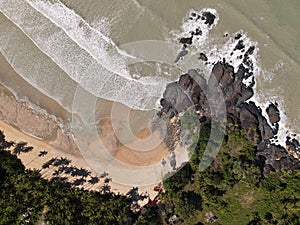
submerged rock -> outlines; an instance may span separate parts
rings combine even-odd
[[[188,54],[188,51],[185,49],[184,49],[181,51],[180,52],[177,56],[174,62],[175,63],[176,63],[186,55]]]

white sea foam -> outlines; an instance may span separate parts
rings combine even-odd
[[[53,3],[43,0],[26,0],[30,5],[58,26],[75,42],[86,51],[103,66],[107,69],[112,71],[122,76],[130,77],[126,68],[127,61],[134,57],[119,49],[117,45],[107,36],[101,31],[102,29],[106,31],[105,34],[109,28],[101,26],[109,24],[103,23],[95,29],[82,18],[78,15],[72,10],[68,8],[62,3],[58,0]]]
[[[144,110],[153,109],[155,105],[152,100],[146,100],[154,96],[158,99],[161,95],[168,80],[160,79],[159,82],[152,82],[151,84],[143,83],[142,79],[137,81],[128,77],[115,74],[106,69],[93,58],[88,52],[83,49],[73,40],[59,27],[46,18],[25,1],[20,0],[16,2],[11,0],[0,3],[2,13],[17,25],[35,44],[42,51],[47,55],[58,65],[73,79],[88,91],[99,97],[114,101],[120,102],[132,108]]]

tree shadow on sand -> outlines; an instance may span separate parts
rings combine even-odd
[[[77,186],[83,185],[86,181],[87,180],[83,178],[79,178],[75,180],[72,182],[72,185]]]
[[[52,158],[44,163],[42,166],[42,169],[46,169],[49,168],[52,164],[53,166],[53,163],[57,160],[56,156],[55,158]]]
[[[111,190],[111,186],[107,184],[105,184],[101,186],[99,191],[101,194],[105,194],[112,193]]]
[[[53,164],[53,166],[57,166],[55,167],[59,166],[63,166],[62,165],[66,166],[70,164],[71,162],[71,160],[70,160],[65,157],[61,157],[61,158],[55,160]]]
[[[3,132],[3,131],[0,130],[0,148],[6,150],[7,150],[12,147],[15,143],[12,141],[7,141],[5,140],[5,136]]]
[[[93,185],[97,184],[100,180],[98,177],[94,176],[93,176],[88,180],[88,184],[89,183]]]
[[[44,150],[42,151],[40,151],[38,155],[39,157],[43,157],[48,154],[48,152]]]
[[[83,168],[78,169],[78,168],[75,167],[73,171],[71,172],[71,176],[75,176],[88,177],[91,173],[91,172]]]
[[[57,182],[59,183],[65,187],[67,188],[71,188],[71,186],[72,186],[70,182],[68,182],[68,178],[66,177],[60,177],[57,176],[53,177],[49,180],[53,182]]]
[[[56,158],[52,158],[43,164],[42,167],[44,169],[49,169],[52,165],[55,169],[52,174],[53,178],[52,176],[51,180],[59,181],[57,182],[63,181],[63,183],[66,183],[66,179],[70,179],[68,178],[62,177],[60,176],[67,175],[68,175],[72,177],[76,177],[78,178],[69,184],[72,186],[78,186],[83,185],[87,182],[92,185],[94,185],[100,182],[100,178],[104,178],[104,185],[101,187],[100,192],[110,193],[110,186],[108,185],[112,180],[112,179],[108,177],[108,173],[106,172],[100,175],[100,177],[95,176],[91,176],[91,172],[89,170],[82,168],[77,168],[76,166],[70,165],[71,161],[69,159],[61,157],[62,158],[58,158],[54,157]],[[62,179],[59,178],[61,177]]]
[[[142,201],[148,198],[149,197],[148,194],[143,193],[139,193],[137,187],[133,187],[133,188],[129,190],[126,194],[126,198],[127,197],[132,200],[131,208],[132,210],[137,211],[140,209],[140,204],[139,206],[138,201]]]
[[[142,202],[143,200],[148,198],[148,195],[143,193],[139,193],[138,191],[138,187],[134,187],[130,189],[126,194],[126,196],[130,198],[132,201],[136,201],[136,202],[141,200]]]
[[[62,158],[64,157],[59,158],[59,159],[55,157],[56,158],[52,158],[43,164],[42,168],[45,169],[49,168],[51,166],[57,167],[64,166],[64,167],[68,166],[71,162],[72,161],[66,158]]]
[[[26,142],[19,142],[19,144],[18,142],[13,150],[13,154],[18,155],[21,153],[27,153],[33,150],[33,147],[31,146],[27,146],[28,143]]]

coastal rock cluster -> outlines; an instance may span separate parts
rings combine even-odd
[[[178,81],[168,84],[160,102],[162,107],[160,115],[170,119],[191,107],[195,107],[200,124],[206,121],[210,121],[215,114],[225,111],[227,120],[227,127],[226,132],[230,132],[230,124],[238,124],[239,128],[245,130],[245,136],[253,146],[257,146],[256,156],[262,168],[263,173],[266,174],[274,170],[287,170],[300,168],[300,162],[295,158],[289,152],[298,150],[300,145],[295,139],[288,138],[285,146],[281,146],[271,143],[271,139],[276,139],[279,126],[280,114],[277,105],[272,102],[266,110],[268,118],[263,117],[261,108],[250,100],[254,93],[253,87],[254,81],[248,87],[243,81],[251,76],[248,68],[241,64],[235,74],[233,66],[228,63],[224,61],[215,63],[208,79],[205,78],[204,75],[193,69],[189,70],[186,74],[181,75]]]
[[[215,25],[216,19],[217,17],[211,11],[207,10],[204,10],[200,12],[191,12],[189,19],[189,20],[199,24],[201,23],[209,28],[211,28]],[[203,32],[200,25],[199,27],[196,27],[195,30],[191,31],[190,33],[190,37],[183,37],[180,39],[180,43],[186,45],[188,44],[189,45],[193,43],[193,38],[199,36],[200,36],[204,33]]]
[[[256,103],[250,100],[254,94],[255,81],[254,76],[255,72],[259,70],[257,62],[258,52],[257,44],[247,37],[247,34],[241,30],[230,37],[228,33],[224,34],[223,38],[228,39],[226,43],[219,47],[219,51],[208,48],[202,40],[206,40],[211,29],[216,26],[219,18],[217,12],[211,9],[204,9],[199,12],[191,11],[183,27],[183,32],[179,42],[182,46],[181,51],[174,62],[176,63],[194,49],[199,49],[199,64],[208,67],[211,72],[210,76],[206,77],[200,70],[191,69],[181,76],[177,82],[170,83],[166,88],[161,101],[161,108],[160,115],[170,121],[174,117],[179,117],[190,108],[194,108],[197,114],[200,126],[207,121],[212,121],[218,119],[226,118],[227,122],[225,136],[232,131],[232,127],[236,126],[240,129],[244,131],[245,138],[256,148],[255,152],[257,161],[264,176],[271,171],[286,170],[292,170],[300,167],[300,162],[298,159],[300,152],[300,144],[296,139],[287,137],[285,147],[278,144],[280,113],[277,103],[270,103],[264,112]],[[191,143],[186,140],[183,143]],[[172,129],[183,129],[176,127]],[[191,134],[192,130],[187,133]]]

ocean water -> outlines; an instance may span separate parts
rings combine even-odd
[[[113,0],[109,1],[89,0],[85,1],[73,0],[0,0],[0,49],[1,53],[0,82],[15,92],[19,96],[47,108],[47,97],[53,102],[47,110],[62,116],[63,110],[85,117],[88,110],[84,111],[81,103],[74,99],[80,89],[92,99],[96,99],[96,110],[99,118],[110,115],[107,107],[113,102],[118,102],[136,110],[147,111],[157,108],[157,103],[167,83],[178,78],[178,73],[168,72],[162,73],[159,67],[160,74],[133,75],[126,65],[140,62],[139,56],[145,56],[149,60],[161,59],[173,66],[174,56],[180,51],[176,47],[179,37],[188,31],[189,12],[192,10],[199,11],[204,8],[211,8],[216,10],[220,20],[213,29],[207,31],[207,38],[202,40],[198,47],[192,50],[191,55],[211,49],[215,56],[228,55],[229,39],[224,37],[224,33],[228,33],[230,38],[240,31],[259,49],[257,55],[256,94],[255,99],[264,107],[271,101],[277,101],[285,119],[283,126],[292,133],[300,133],[300,102],[298,98],[300,91],[299,59],[300,55],[300,37],[299,18],[300,2],[296,0],[264,0],[242,1],[226,0],[222,1],[212,0],[195,1],[187,0],[184,4],[180,1],[168,0],[163,1],[137,0]],[[161,48],[168,48],[169,54],[160,56],[148,54],[152,52],[161,52]],[[34,97],[39,93],[44,96],[43,101]],[[188,66],[177,68],[183,72]],[[156,41],[155,43],[145,44],[149,40]],[[195,63],[190,66],[203,66]],[[158,49],[153,51],[154,46]]]

